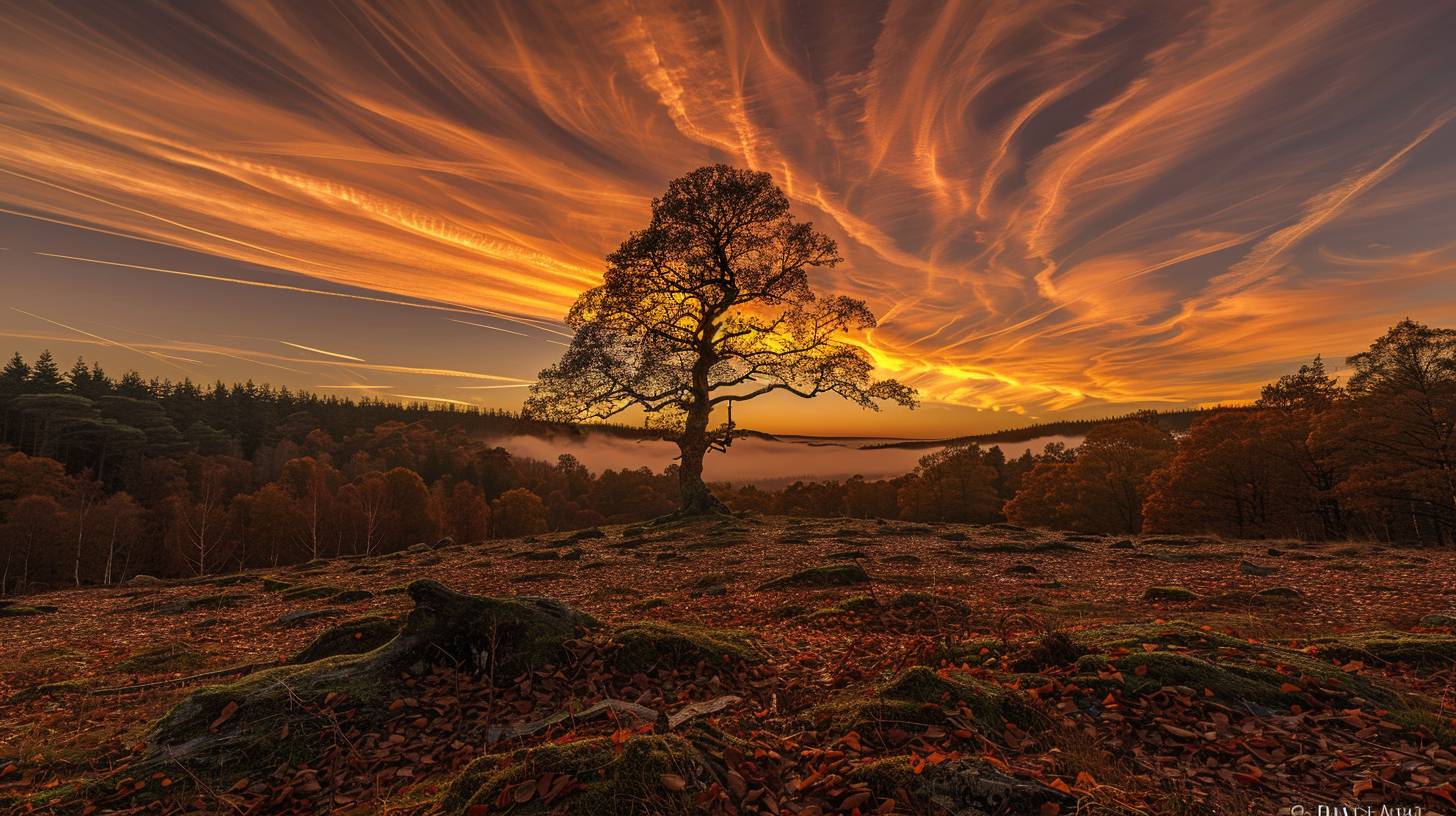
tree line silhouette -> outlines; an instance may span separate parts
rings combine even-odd
[[[1265,387],[1254,405],[1204,412],[1183,432],[1169,432],[1166,416],[1151,413],[1090,427],[1077,449],[1052,444],[1041,454],[1008,461],[998,447],[984,448],[975,441],[953,445],[922,458],[914,472],[891,480],[799,483],[775,494],[741,486],[726,498],[731,506],[775,513],[894,516],[906,519],[1011,523],[1092,533],[1211,533],[1243,538],[1362,539],[1449,546],[1456,543],[1456,330],[1434,328],[1405,319],[1347,362],[1353,373],[1341,386],[1318,358]]]
[[[650,438],[652,431],[621,426],[578,426],[529,420],[515,414],[340,399],[247,384],[206,388],[127,375],[115,380],[80,361],[64,374],[46,352],[31,365],[15,354],[0,374],[0,591],[11,593],[40,586],[116,583],[137,574],[197,575],[341,556],[387,553],[444,536],[462,542],[653,518],[674,511],[681,495],[676,466],[590,472],[570,454],[552,463],[519,457],[485,440],[499,436],[603,433]],[[892,479],[797,482],[774,492],[749,485],[713,485],[714,492],[734,510],[779,514],[1010,523],[1096,533],[1210,533],[1249,538],[1369,539],[1449,546],[1456,543],[1456,332],[1405,320],[1347,362],[1353,374],[1341,385],[1318,358],[1265,387],[1255,405],[1205,414],[1182,433],[1169,433],[1151,414],[1092,427],[1076,449],[1059,444],[1012,459],[972,441],[923,456],[913,472]]]

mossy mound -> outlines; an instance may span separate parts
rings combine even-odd
[[[562,744],[549,744],[518,754],[493,754],[476,759],[459,774],[442,795],[439,811],[446,814],[462,814],[483,808],[483,812],[507,812],[516,816],[551,813],[569,816],[685,816],[703,812],[693,799],[703,789],[697,778],[703,771],[702,755],[691,743],[675,735],[634,736],[618,747],[605,737]],[[538,779],[566,776],[560,795],[540,797]],[[535,789],[527,796],[526,786]]]
[[[207,663],[206,656],[190,645],[182,643],[165,643],[134,654],[118,663],[115,668],[118,671],[130,674],[155,674],[193,670],[201,667]]]
[[[286,590],[294,585],[290,582],[281,580],[276,578],[266,576],[262,578],[261,584],[264,591],[275,592]]]
[[[749,636],[743,633],[719,630],[683,624],[644,622],[620,628],[611,635],[612,650],[608,660],[616,669],[629,673],[646,672],[658,667],[667,668],[695,665],[700,661],[712,666],[734,661],[756,661],[759,657],[753,652]]]
[[[330,599],[344,592],[344,588],[327,585],[306,585],[292,587],[282,590],[280,597],[286,600],[303,600]]]
[[[1191,601],[1200,599],[1202,596],[1195,592],[1184,587],[1176,586],[1154,586],[1148,588],[1143,595],[1143,599],[1147,601]]]
[[[1303,598],[1303,594],[1296,589],[1289,587],[1273,587],[1261,590],[1255,593],[1255,596],[1262,599],[1279,601],[1298,600]]]
[[[311,643],[288,660],[287,664],[294,665],[312,662],[333,656],[362,654],[380,647],[392,640],[400,631],[400,621],[376,616],[370,616],[344,622],[320,633]]]
[[[1023,727],[1032,726],[1036,716],[1018,692],[989,683],[962,672],[946,670],[938,671],[927,666],[915,666],[903,671],[869,696],[838,701],[810,710],[808,717],[814,723],[827,725],[831,731],[841,733],[853,730],[863,735],[884,736],[892,730],[946,724],[952,716],[989,732],[999,733],[1008,722]]]
[[[11,617],[28,617],[54,613],[59,609],[55,606],[49,605],[0,605],[0,618]]]
[[[508,677],[556,657],[564,643],[597,621],[565,604],[542,598],[493,598],[458,594],[433,581],[421,580],[408,587],[415,606],[398,636],[374,651],[273,668],[232,683],[198,689],[160,719],[149,734],[149,750],[141,764],[155,768],[182,766],[204,782],[218,783],[317,755],[318,707],[326,698],[338,717],[364,727],[375,726],[387,716],[387,705],[399,694],[402,675],[420,675],[439,663]],[[286,724],[288,737],[278,738]]]
[[[870,582],[870,577],[859,563],[850,562],[809,568],[765,582],[759,588],[763,590],[794,588],[820,588],[857,585]]]
[[[1012,777],[978,759],[958,759],[923,767],[918,773],[908,757],[901,756],[865,764],[852,771],[847,778],[852,784],[865,785],[879,798],[911,805],[911,812],[943,813],[958,816],[981,816],[985,814],[1032,814],[1052,812],[1070,812],[1075,798],[1036,781]]]
[[[135,611],[154,612],[160,614],[182,614],[196,610],[211,610],[237,607],[251,600],[253,596],[242,593],[223,593],[182,599],[155,601],[131,607],[125,611]]]
[[[1182,687],[1229,704],[1253,703],[1268,707],[1285,707],[1300,700],[1300,693],[1284,690],[1292,678],[1267,667],[1232,661],[1213,662],[1181,652],[1156,651],[1130,654],[1112,659],[1112,663],[1123,676],[1123,688],[1134,694],[1148,693],[1169,687]],[[1093,655],[1079,659],[1078,667],[1090,674],[1104,668],[1107,662],[1107,656]]]
[[[810,613],[809,617],[833,616],[845,614],[868,614],[878,611],[881,607],[880,602],[875,597],[868,595],[855,595],[844,599],[832,606],[820,609]]]
[[[14,704],[44,698],[55,698],[88,693],[93,687],[91,682],[80,680],[67,680],[47,683],[21,689],[9,697],[8,702]]]
[[[1450,635],[1379,631],[1372,631],[1314,640],[1310,644],[1320,655],[1340,661],[1356,660],[1371,663],[1404,663],[1416,666],[1436,668],[1456,665],[1456,638]]]
[[[373,593],[367,590],[359,589],[346,590],[330,598],[331,603],[338,604],[345,604],[356,603],[372,599],[374,597]]]
[[[952,665],[961,665],[978,666],[992,662],[1007,652],[1006,645],[1000,639],[989,637],[976,637],[958,643],[942,646],[931,655],[935,660]]]
[[[886,601],[882,601],[870,595],[856,595],[845,599],[830,607],[816,610],[809,617],[828,617],[846,614],[871,614],[881,611],[894,611],[923,610],[930,613],[941,611],[964,613],[970,609],[964,603],[955,599],[925,592],[910,591],[902,593]]]
[[[343,610],[333,607],[327,607],[319,609],[293,610],[280,616],[269,624],[269,628],[283,628],[297,625],[322,618],[340,617],[344,614]]]
[[[1109,665],[1121,673],[1121,685],[1131,693],[1147,693],[1169,687],[1182,687],[1202,696],[1206,690],[1223,703],[1281,707],[1304,700],[1307,693],[1335,701],[1359,698],[1381,705],[1397,705],[1399,694],[1343,670],[1324,659],[1294,650],[1249,641],[1179,622],[1162,624],[1124,624],[1101,627],[1074,634],[1074,639],[1089,652],[1076,663],[1088,687],[1098,687],[1097,672],[1105,672]]]

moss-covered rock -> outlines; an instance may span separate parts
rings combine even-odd
[[[1255,593],[1256,597],[1266,600],[1286,601],[1303,599],[1303,594],[1296,589],[1289,587],[1280,586],[1263,589]]]
[[[1133,693],[1145,693],[1168,687],[1184,687],[1198,694],[1211,693],[1214,699],[1231,704],[1254,703],[1270,707],[1285,707],[1299,701],[1299,693],[1286,690],[1285,685],[1293,679],[1270,668],[1232,660],[1214,662],[1184,653],[1164,651],[1132,653],[1112,659],[1112,663],[1122,675],[1124,688]],[[1078,665],[1093,673],[1108,660],[1103,655],[1084,658]]]
[[[1164,602],[1177,601],[1191,601],[1200,599],[1202,596],[1195,592],[1184,587],[1176,586],[1154,586],[1148,588],[1143,595],[1143,600]]]
[[[879,610],[881,606],[879,600],[870,595],[854,595],[840,601],[832,606],[817,610],[810,615],[814,617],[850,614],[868,614]]]
[[[196,610],[212,610],[237,607],[250,601],[253,596],[245,593],[221,593],[188,598],[153,601],[130,607],[126,611],[135,611],[152,612],[160,614],[182,614]]]
[[[11,617],[26,617],[37,616],[56,612],[58,608],[52,605],[24,605],[16,604],[0,606],[0,618]]]
[[[850,562],[809,568],[766,582],[759,587],[764,590],[796,588],[818,588],[859,585],[870,582],[870,577],[859,563]]]
[[[830,607],[820,609],[810,614],[814,617],[824,617],[848,614],[870,614],[882,611],[897,611],[922,610],[930,614],[941,612],[964,613],[970,609],[964,603],[955,599],[926,592],[908,591],[882,601],[870,595],[857,595],[846,598]]]
[[[857,768],[847,776],[851,783],[865,785],[880,799],[891,799],[911,806],[910,812],[946,813],[955,816],[981,816],[985,814],[1034,814],[1050,812],[1070,813],[1074,798],[1036,781],[1012,777],[978,759],[958,759],[923,767],[917,772],[908,757],[901,756],[869,763]]]
[[[311,643],[288,660],[288,664],[294,665],[312,662],[333,656],[361,654],[372,651],[393,639],[400,631],[399,621],[377,616],[370,616],[344,622],[323,631]]]
[[[371,599],[374,597],[373,593],[367,590],[359,589],[350,589],[342,592],[330,598],[330,602],[336,604],[344,604],[357,603]]]
[[[306,584],[288,588],[281,591],[280,597],[290,601],[329,599],[345,591],[343,588],[329,585],[310,585]]]
[[[1379,631],[1371,631],[1314,640],[1310,644],[1319,654],[1341,661],[1357,660],[1367,662],[1403,663],[1425,667],[1441,667],[1456,664],[1456,638],[1450,635]]]
[[[316,609],[294,610],[282,615],[269,624],[269,628],[283,628],[297,625],[322,618],[329,618],[342,616],[345,611],[332,607]]]
[[[1400,704],[1400,694],[1339,668],[1326,659],[1295,650],[1249,641],[1177,621],[1164,624],[1117,624],[1074,633],[1075,639],[1089,652],[1076,663],[1089,687],[1096,687],[1095,676],[1111,667],[1120,673],[1120,682],[1129,693],[1145,693],[1168,687],[1183,687],[1201,695],[1206,690],[1225,703],[1281,707],[1303,700],[1307,692],[1337,703],[1357,697],[1379,705],[1394,706]]]
[[[907,730],[919,727],[946,724],[953,715],[989,732],[999,733],[1008,722],[1024,727],[1032,726],[1036,716],[1019,692],[986,682],[964,672],[933,669],[927,666],[916,666],[905,670],[868,696],[847,698],[814,708],[809,712],[808,719],[835,732],[857,731],[862,735],[884,737],[893,729]]]
[[[408,587],[415,606],[399,635],[375,651],[268,669],[233,683],[200,688],[167,713],[152,729],[143,767],[184,767],[205,782],[223,782],[317,754],[318,707],[324,699],[360,727],[376,726],[386,717],[388,704],[399,695],[401,676],[426,673],[433,664],[442,663],[510,676],[556,657],[561,646],[583,629],[597,626],[596,620],[562,603],[542,598],[493,598],[458,594],[433,581],[422,580]],[[287,724],[287,738],[278,737]]]
[[[156,674],[191,670],[199,668],[207,663],[207,656],[189,644],[172,642],[159,645],[136,653],[118,663],[115,668],[118,671],[130,674]]]
[[[486,812],[508,812],[514,816],[553,813],[575,816],[686,816],[702,812],[692,799],[703,789],[698,779],[703,773],[703,757],[691,743],[675,735],[634,736],[618,747],[605,737],[560,744],[549,744],[518,754],[497,754],[484,756],[467,766],[447,788],[439,804],[444,814],[465,814],[474,806],[483,806]],[[541,778],[548,775],[569,777],[564,794],[544,800],[534,791],[529,797],[515,795],[522,786],[536,787]],[[510,804],[502,811],[496,804],[503,799]]]
[[[613,632],[610,641],[612,648],[608,661],[617,669],[629,673],[646,672],[658,667],[667,668],[696,664],[701,661],[712,666],[735,660],[755,661],[759,658],[752,649],[750,637],[745,633],[719,630],[684,624],[645,622],[623,627]]]
[[[286,590],[294,585],[290,582],[271,577],[266,576],[262,578],[262,590],[270,592],[276,592]]]
[[[46,683],[21,689],[9,697],[7,702],[14,704],[44,698],[57,698],[88,693],[93,687],[91,682],[83,680],[66,680]]]

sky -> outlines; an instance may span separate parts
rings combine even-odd
[[[604,255],[648,221],[650,201],[675,176],[716,161],[768,171],[790,197],[795,214],[838,240],[845,263],[812,275],[817,290],[866,299],[880,325],[858,337],[881,371],[920,389],[923,407],[870,413],[827,399],[772,398],[739,406],[738,425],[784,433],[944,436],[1138,410],[1249,401],[1261,385],[1319,353],[1337,363],[1402,318],[1456,324],[1456,4],[1418,0],[1379,2],[719,2],[207,2],[0,0],[0,342],[31,357],[41,349],[171,379],[264,381],[323,392],[518,408],[535,373],[558,357],[569,334],[559,320],[578,293],[600,281]]]

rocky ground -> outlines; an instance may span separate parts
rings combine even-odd
[[[870,814],[1275,813],[1360,802],[1456,813],[1456,637],[1456,558],[1447,553],[1344,544],[1317,545],[1151,536],[1125,539],[992,527],[865,521],[728,518],[654,527],[621,527],[323,562],[235,576],[33,596],[0,606],[0,810],[23,812],[525,814]]]

